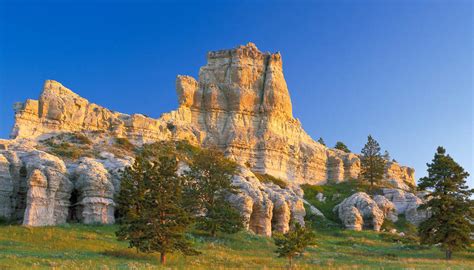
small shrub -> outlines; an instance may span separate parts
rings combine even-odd
[[[173,131],[177,128],[176,127],[173,123],[169,122],[167,124],[167,128],[169,131]]]
[[[72,141],[72,142],[80,144],[88,144],[86,145],[92,144],[92,141],[85,135],[81,133],[73,133],[71,137]]]
[[[56,155],[67,158],[76,159],[80,158],[84,153],[84,150],[72,144],[65,142],[63,142],[59,144],[51,143],[49,144],[51,152]]]
[[[275,177],[268,174],[266,174],[254,173],[257,178],[258,178],[260,182],[267,183],[272,183],[278,186],[283,189],[284,189],[288,187],[288,183],[281,179]]]
[[[134,151],[135,150],[135,146],[126,138],[115,138],[115,145],[120,148],[126,150],[130,151]]]

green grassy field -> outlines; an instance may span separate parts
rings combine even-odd
[[[177,254],[169,255],[167,268],[159,267],[159,258],[157,254],[138,254],[135,250],[127,248],[127,243],[117,241],[114,234],[117,226],[101,226],[69,225],[57,227],[33,228],[3,225],[0,229],[0,269],[229,269],[285,269],[287,263],[285,259],[277,258],[273,252],[274,244],[270,238],[257,236],[244,232],[233,235],[221,235],[216,239],[212,239],[204,234],[194,233],[190,237],[202,254],[198,256],[187,257]],[[323,228],[316,231],[318,242],[317,246],[309,248],[304,257],[297,260],[298,269],[431,269],[474,269],[474,250],[454,254],[453,261],[443,261],[443,253],[436,249],[421,248],[415,245],[398,242],[386,234],[367,231],[357,232]]]

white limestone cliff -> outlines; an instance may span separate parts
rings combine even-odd
[[[74,218],[84,223],[114,223],[114,196],[120,188],[119,171],[133,162],[133,156],[115,157],[112,153],[104,152],[95,157],[82,157],[77,160],[57,157],[38,150],[44,139],[63,133],[78,132],[88,135],[95,144],[102,144],[113,138],[127,138],[137,145],[164,140],[171,141],[186,140],[195,145],[203,147],[214,146],[219,148],[230,158],[238,162],[243,169],[234,178],[234,182],[243,192],[229,199],[242,211],[248,229],[258,234],[271,235],[272,231],[288,231],[290,218],[304,224],[305,213],[301,189],[297,186],[304,183],[313,184],[336,183],[358,178],[360,170],[359,155],[325,147],[314,141],[304,130],[299,120],[293,117],[291,101],[288,88],[284,78],[281,55],[259,51],[253,43],[233,49],[209,52],[207,56],[207,64],[200,69],[198,80],[188,76],[177,76],[176,87],[179,104],[178,108],[155,119],[139,114],[128,115],[113,111],[88,101],[56,81],[50,80],[46,81],[39,99],[15,104],[15,124],[11,134],[12,140],[0,140],[0,216],[20,220],[26,225],[49,225],[60,224]],[[415,184],[413,169],[391,162],[387,164],[385,181],[398,188],[407,189]],[[259,182],[253,172],[272,175],[289,183],[289,188],[281,188],[275,185]],[[351,210],[353,220],[360,220],[366,214],[357,208]],[[386,208],[382,214],[389,214],[390,209]],[[378,220],[373,226],[380,226]]]

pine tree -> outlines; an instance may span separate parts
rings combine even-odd
[[[325,146],[326,146],[326,145],[322,137],[320,137],[317,142]]]
[[[183,203],[183,196],[184,178],[177,175],[177,158],[168,155],[152,156],[148,155],[154,151],[144,151],[137,156],[133,165],[126,168],[122,175],[121,188],[118,197],[118,209],[121,216],[119,229],[116,234],[119,240],[128,241],[130,247],[146,253],[159,252],[162,264],[166,264],[166,254],[178,251],[186,255],[193,255],[198,253],[185,238],[185,233],[192,220],[191,214],[185,210]]]
[[[431,191],[431,199],[426,202],[421,208],[426,209],[431,213],[431,217],[419,225],[419,232],[421,243],[431,245],[439,244],[441,249],[445,251],[446,259],[451,259],[453,251],[465,250],[472,242],[470,235],[473,230],[474,225],[469,222],[474,220],[474,203],[469,197],[474,194],[474,189],[469,189],[466,183],[466,178],[470,175],[448,155],[443,147],[438,147],[432,163],[428,164],[428,176],[420,179],[419,188]]]
[[[383,179],[385,171],[385,161],[382,157],[380,153],[380,147],[377,141],[373,139],[371,135],[369,135],[368,140],[361,152],[362,153],[361,160],[361,174],[362,178],[371,183],[370,189],[372,190],[375,183],[379,182]]]
[[[341,150],[347,153],[350,153],[350,151],[346,145],[342,142],[338,141],[338,143],[337,141],[334,148],[340,150]]]
[[[224,157],[223,153],[215,149],[204,149],[194,156],[192,163],[189,170],[184,173],[188,183],[187,190],[187,196],[191,210],[199,216],[198,223],[202,229],[208,230],[213,237],[219,231],[230,233],[234,233],[243,228],[243,220],[239,211],[228,202],[227,197],[238,192],[237,188],[232,183],[232,177],[237,173],[237,164]]]
[[[290,268],[292,267],[292,263],[293,259],[297,256],[301,256],[306,248],[310,245],[315,245],[315,235],[310,228],[304,227],[299,224],[300,223],[295,223],[292,227],[287,233],[283,234],[276,234],[273,236],[275,244],[278,247],[275,251],[279,257],[284,257],[288,258]]]

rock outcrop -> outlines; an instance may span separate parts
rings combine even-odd
[[[430,214],[428,210],[418,209],[421,204],[423,204],[423,200],[429,198],[422,198],[425,196],[418,196],[413,193],[407,192],[403,190],[398,189],[394,189],[384,188],[383,191],[384,196],[390,201],[394,204],[396,211],[398,215],[403,214],[408,221],[413,224],[417,225],[428,218],[429,218]]]
[[[9,219],[20,220],[24,225],[37,226],[52,225],[65,223],[68,215],[69,199],[73,185],[67,175],[66,167],[63,161],[57,157],[35,149],[28,151],[0,151],[1,171],[3,172],[2,183],[2,192],[1,194],[2,208],[1,216]]]
[[[283,188],[271,183],[261,183],[258,179],[251,171],[245,168],[241,168],[241,172],[233,178],[234,185],[240,188],[241,192],[231,196],[230,200],[243,214],[246,228],[258,234],[270,236],[273,230],[284,233],[288,231],[291,219],[304,225],[305,210],[301,196],[297,194],[299,187]],[[296,193],[293,189],[297,189]]]
[[[345,199],[339,204],[335,206],[334,210],[338,215],[340,219],[343,223],[347,229],[357,230],[361,230],[364,228],[372,229],[379,232],[384,220],[384,212],[379,208],[377,203],[367,194],[363,192],[358,192]]]
[[[115,209],[114,197],[115,193],[115,188],[113,184],[111,176],[102,163],[90,158],[85,157],[80,159],[78,164],[74,171],[75,187],[75,195],[77,201],[74,206],[75,208],[73,214],[76,219],[86,224],[92,224],[96,223],[103,224],[113,224],[115,221],[114,215]]]
[[[195,145],[203,147],[211,146],[220,148],[228,157],[238,162],[242,167],[241,172],[232,179],[242,192],[229,198],[241,211],[248,229],[258,234],[271,235],[272,231],[287,232],[291,219],[304,224],[305,209],[299,184],[323,184],[329,182],[335,183],[358,178],[360,170],[360,160],[359,155],[325,147],[314,141],[303,129],[298,119],[294,119],[288,88],[283,75],[281,54],[260,52],[253,43],[233,49],[209,52],[207,56],[207,64],[200,69],[198,80],[188,76],[177,76],[176,87],[179,104],[178,108],[155,119],[139,114],[128,115],[113,111],[92,103],[73,92],[58,82],[51,80],[46,81],[39,99],[15,104],[15,123],[11,136],[12,140],[0,140],[0,216],[20,221],[27,225],[53,225],[75,220],[85,223],[113,223],[115,207],[114,197],[120,189],[120,170],[133,163],[133,156],[118,156],[106,151],[95,153],[96,148],[87,148],[92,157],[82,157],[77,160],[69,157],[63,159],[36,149],[43,149],[47,139],[58,134],[82,132],[90,137],[95,145],[104,144],[116,138],[126,138],[138,145],[162,140],[173,141],[186,140]],[[384,216],[392,215],[391,203],[378,198],[377,202],[360,193],[339,206],[338,210],[346,226],[361,230],[364,225],[379,229]],[[388,163],[385,180],[405,190],[414,185],[414,170],[396,163]],[[260,182],[253,172],[272,175],[289,183],[288,189],[273,184]],[[315,214],[321,214],[313,206]]]
[[[367,194],[363,192],[359,192],[351,195],[336,206],[333,211],[337,213],[339,218],[347,229],[357,230],[361,230],[365,228],[379,231],[385,219],[396,222],[399,215],[404,215],[407,221],[415,225],[418,225],[430,216],[429,210],[417,209],[427,199],[409,192],[398,189],[383,188],[383,195],[376,195],[372,198]]]
[[[140,114],[128,115],[112,111],[90,102],[55,81],[46,81],[39,100],[29,100],[15,105],[15,124],[11,138],[36,138],[59,132],[95,131],[108,132],[111,136],[126,137],[137,143],[143,143],[161,140],[187,140],[194,144],[205,146],[218,146],[230,157],[242,164],[246,164],[253,171],[274,176],[293,183],[323,184],[329,181],[336,182],[357,178],[360,170],[360,158],[355,154],[328,148],[314,141],[303,129],[298,119],[293,118],[291,101],[283,73],[281,54],[261,53],[253,43],[228,50],[209,52],[207,57],[208,63],[200,69],[198,81],[188,76],[178,76],[176,82],[179,105],[177,110],[164,114],[158,119],[152,119]],[[387,180],[393,181],[402,188],[415,184],[413,169],[390,163],[387,167]]]

